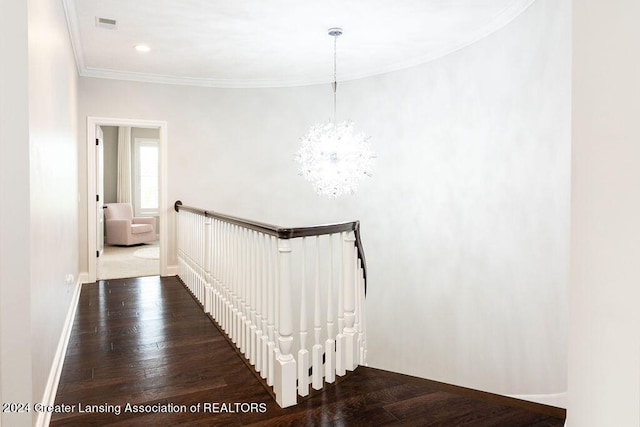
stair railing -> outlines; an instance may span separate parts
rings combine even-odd
[[[366,365],[367,352],[365,320],[366,266],[360,235],[359,221],[299,228],[285,228],[182,205],[179,200],[174,205],[177,214],[177,251],[180,279],[244,357],[273,390],[277,403],[282,407],[296,405],[298,395],[307,397],[311,388],[318,390],[361,365]],[[307,342],[310,329],[313,333],[313,343]]]

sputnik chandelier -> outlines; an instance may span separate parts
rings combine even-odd
[[[333,121],[313,124],[307,133],[302,139],[300,148],[296,153],[295,158],[299,164],[299,172],[305,179],[311,183],[318,194],[332,198],[337,198],[345,194],[354,194],[360,181],[365,176],[371,176],[371,170],[375,157],[369,142],[369,137],[362,133],[354,133],[354,126],[352,122],[346,121],[336,124],[337,96],[337,39],[343,32],[341,28],[330,28],[327,33],[334,38],[334,80],[332,84],[333,92]]]

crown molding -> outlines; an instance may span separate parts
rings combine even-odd
[[[72,48],[76,64],[76,67],[79,75],[82,75],[84,69],[86,68],[80,34],[79,25],[77,19],[77,12],[75,6],[75,2],[71,0],[63,0],[62,2]]]
[[[223,88],[268,88],[304,86],[331,83],[331,76],[320,80],[301,77],[296,79],[255,80],[249,79],[224,79],[208,78],[125,71],[91,67],[86,65],[75,4],[75,0],[62,0],[72,46],[79,75],[83,77],[102,78],[107,79],[162,84]],[[489,22],[473,33],[441,48],[402,62],[398,62],[375,69],[364,70],[358,73],[347,74],[341,75],[341,81],[346,81],[376,76],[417,66],[438,59],[462,49],[479,41],[503,28],[534,4],[536,0],[521,0],[511,2]]]

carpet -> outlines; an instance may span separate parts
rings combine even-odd
[[[157,243],[141,245],[140,246],[124,247],[119,246],[105,245],[103,255],[98,258],[97,267],[97,278],[102,280],[109,279],[148,276],[159,274],[159,259],[154,259],[142,258],[133,255],[136,251],[156,248],[157,254],[159,251]]]
[[[155,246],[156,247],[151,247],[139,249],[134,252],[132,256],[143,259],[155,260],[159,260],[159,247]]]

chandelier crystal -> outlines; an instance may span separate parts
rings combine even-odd
[[[302,176],[311,183],[317,193],[321,195],[336,198],[346,194],[354,194],[360,181],[365,176],[371,176],[371,168],[373,164],[374,155],[367,137],[362,133],[354,133],[352,122],[337,123],[329,122],[314,124],[302,139],[302,145],[298,152],[296,157],[300,165],[299,169]]]
[[[296,153],[295,158],[299,164],[299,173],[312,184],[316,192],[320,195],[336,198],[346,194],[355,194],[362,177],[370,176],[375,157],[368,136],[361,132],[355,134],[353,123],[346,121],[336,124],[336,95],[337,89],[336,68],[336,41],[338,36],[342,34],[342,28],[330,28],[329,35],[334,37],[334,80],[333,84],[334,102],[334,116],[332,121],[312,125],[307,133],[302,139],[300,148]]]

